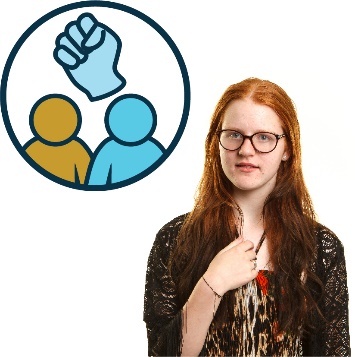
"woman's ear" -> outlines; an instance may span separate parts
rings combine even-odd
[[[285,141],[283,149],[284,150],[282,158],[282,161],[286,161],[288,160],[290,156],[289,151],[288,145],[289,147],[289,145],[287,141]]]

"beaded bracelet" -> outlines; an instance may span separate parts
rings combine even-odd
[[[204,277],[203,275],[202,277],[207,286],[211,289],[214,294],[214,302],[213,315],[213,319],[215,315],[215,309],[216,299],[217,297],[221,299],[222,299],[223,295],[218,294],[208,283]]]

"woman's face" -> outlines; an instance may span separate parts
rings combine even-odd
[[[261,153],[255,150],[249,139],[245,139],[242,145],[238,150],[233,151],[229,151],[219,145],[222,168],[226,176],[233,184],[235,188],[234,193],[237,198],[240,193],[256,192],[264,198],[275,188],[277,172],[282,160],[287,160],[288,156],[287,147],[285,138],[281,138],[278,142],[276,147],[272,152],[266,153]],[[269,132],[277,134],[284,134],[279,117],[270,107],[254,103],[251,99],[245,99],[243,100],[234,100],[228,106],[223,117],[222,130],[227,129],[234,130],[244,135],[250,136],[258,132]]]

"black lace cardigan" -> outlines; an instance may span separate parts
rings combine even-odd
[[[163,226],[157,234],[149,256],[147,269],[144,302],[144,319],[147,328],[148,346],[148,356],[180,356],[182,339],[181,332],[182,325],[181,306],[178,306],[176,291],[173,278],[169,275],[167,266],[169,257],[173,250],[176,242],[176,238],[186,215],[182,215]],[[307,356],[350,356],[350,343],[348,313],[348,300],[347,277],[343,246],[339,239],[329,230],[322,225],[317,233],[318,245],[318,252],[316,264],[316,272],[324,284],[325,290],[324,297],[321,302],[320,307],[328,322],[327,324],[322,320],[316,321],[317,330],[302,339],[302,355]],[[202,350],[200,355],[205,355],[206,351]]]

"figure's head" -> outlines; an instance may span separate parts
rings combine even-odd
[[[105,115],[105,122],[106,128],[111,137],[123,145],[130,146],[135,146],[141,144],[150,138],[153,134],[157,125],[157,117],[156,112],[152,104],[145,98],[141,96],[133,94],[127,94],[116,98],[109,106]]]
[[[232,183],[223,160],[234,155],[236,162],[252,162],[249,158],[243,159],[246,152],[251,153],[254,149],[249,140],[245,140],[240,151],[227,151],[220,146],[218,132],[223,129],[238,129],[244,135],[252,135],[255,131],[268,129],[279,134],[286,134],[283,138],[279,140],[278,145],[272,153],[254,153],[258,158],[265,159],[280,154],[277,158],[279,161],[276,168],[276,185],[284,186],[301,171],[300,131],[295,108],[293,102],[284,90],[272,82],[255,78],[249,78],[227,88],[217,104],[211,120],[209,132],[206,139],[206,154],[205,175],[213,179],[215,192],[226,192],[230,195],[235,187]],[[248,112],[237,113],[239,124],[245,117],[246,125],[242,128],[229,126],[234,125],[232,111],[244,110],[254,103],[256,108],[264,109],[266,121],[270,117],[270,122],[263,127],[257,128],[248,132]],[[276,125],[276,130],[271,130],[269,124],[272,124],[271,128]]]
[[[58,94],[44,96],[37,101],[32,108],[30,114],[30,126],[33,133],[39,140],[48,144],[49,145],[61,145],[71,140],[77,134],[80,129],[81,123],[81,114],[79,109],[75,102],[66,96]]]

